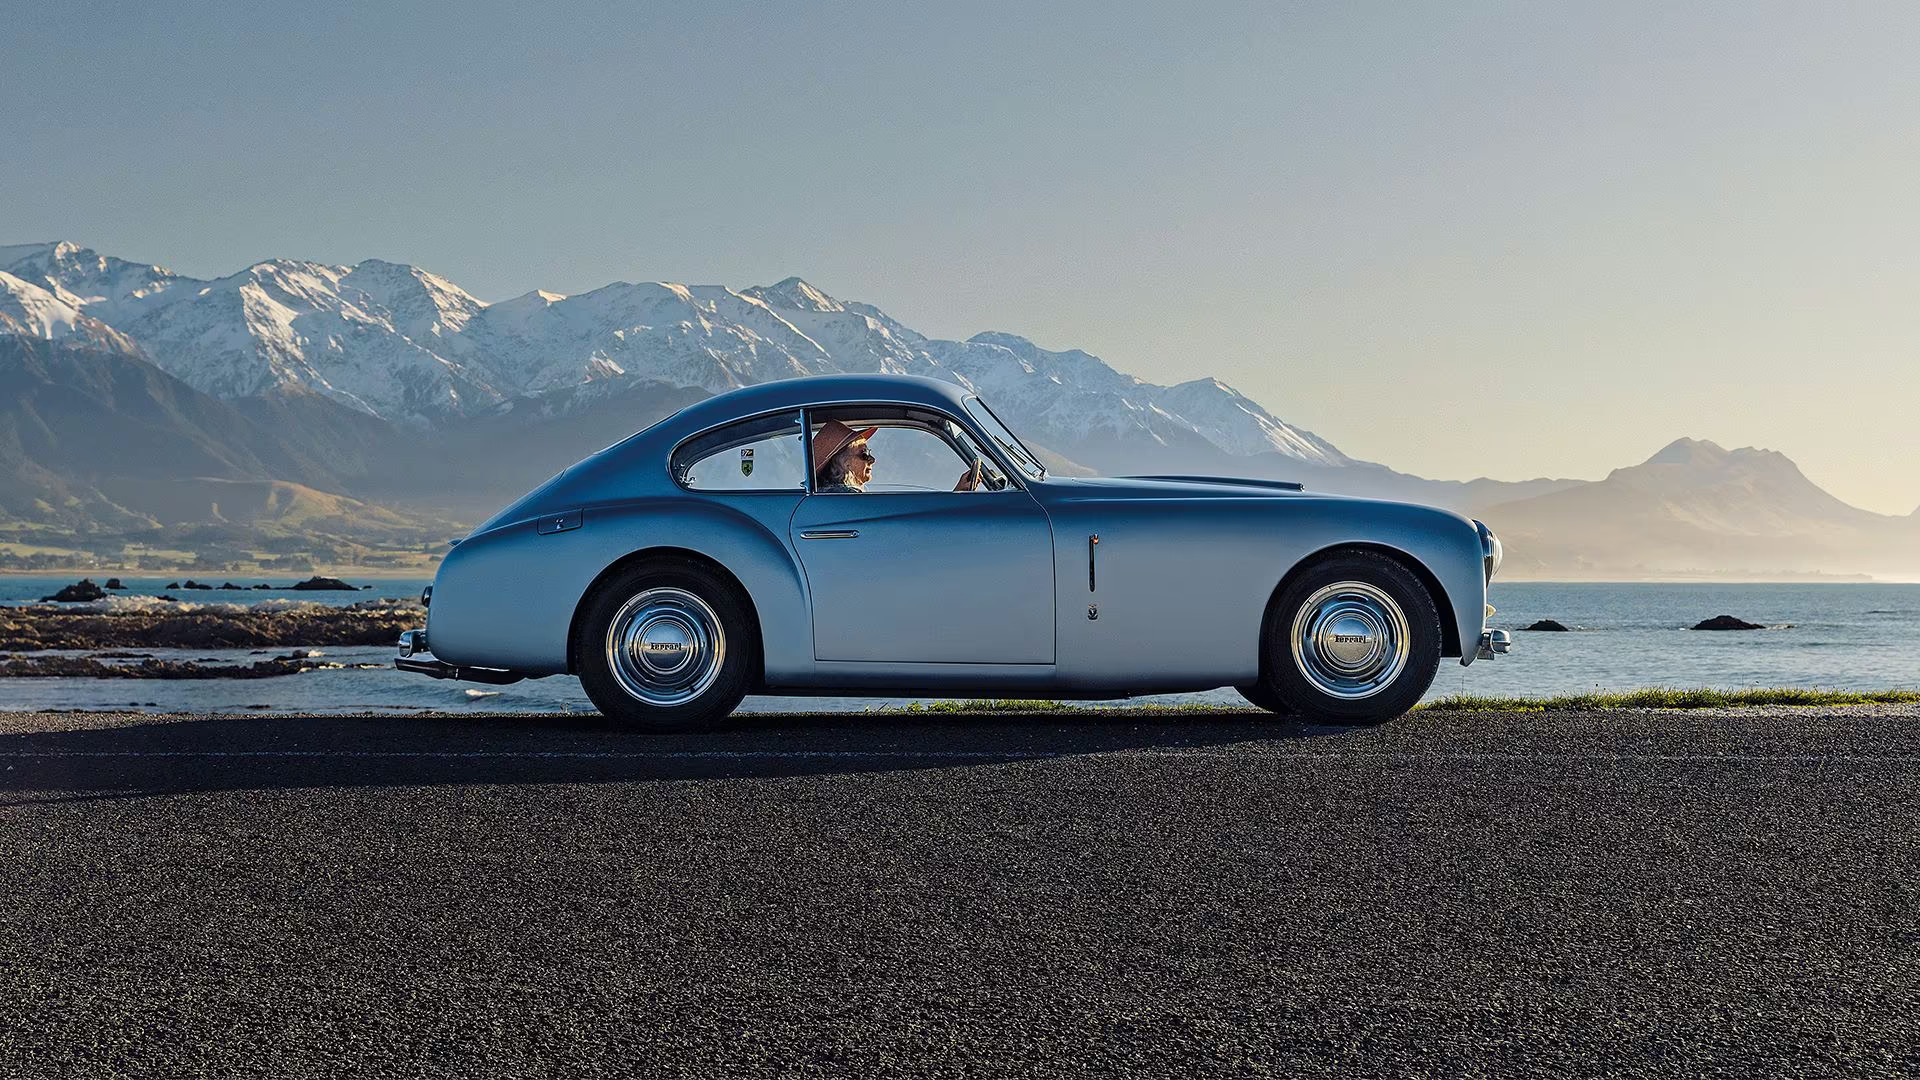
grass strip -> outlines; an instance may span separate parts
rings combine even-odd
[[[1631,691],[1603,691],[1542,697],[1502,697],[1461,694],[1436,699],[1416,707],[1421,711],[1452,712],[1485,712],[1600,711],[1619,709],[1688,709],[1754,706],[1819,706],[1920,703],[1920,690],[1850,691],[1782,687],[1740,689],[1657,687]]]
[[[1884,704],[1920,704],[1920,690],[1850,691],[1783,687],[1742,689],[1657,687],[1630,691],[1605,691],[1538,697],[1509,697],[1455,694],[1416,705],[1415,712],[1587,712],[1632,709],[1684,709],[1781,706],[1826,706]],[[1256,710],[1251,705],[1199,703],[1175,705],[1009,699],[968,699],[875,708],[869,711],[882,714],[953,713],[1056,713],[1088,708],[1149,714],[1244,713]]]

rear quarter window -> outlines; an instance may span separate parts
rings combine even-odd
[[[675,481],[689,490],[716,492],[792,492],[804,489],[805,476],[801,413],[797,410],[740,421],[705,432],[682,443],[672,454],[670,465]]]

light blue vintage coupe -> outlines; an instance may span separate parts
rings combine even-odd
[[[1054,477],[980,399],[958,385],[918,377],[844,374],[762,384],[704,400],[572,466],[478,527],[446,556],[427,595],[428,626],[402,635],[397,667],[431,676],[497,683],[570,672],[606,716],[645,729],[690,729],[718,724],[748,693],[1101,699],[1233,686],[1260,708],[1346,723],[1377,723],[1406,712],[1430,686],[1442,656],[1466,663],[1507,651],[1508,635],[1485,627],[1487,585],[1501,562],[1501,544],[1484,524],[1432,507],[1306,492],[1288,482],[1193,476]]]

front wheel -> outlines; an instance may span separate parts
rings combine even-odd
[[[1266,663],[1262,681],[1279,700],[1305,716],[1348,724],[1378,724],[1408,712],[1430,687],[1439,667],[1442,634],[1437,607],[1423,582],[1404,565],[1380,553],[1352,550],[1322,558],[1290,582],[1270,608],[1262,642]]]
[[[735,585],[701,563],[683,559],[659,559],[617,574],[597,591],[579,624],[574,645],[577,669],[584,690],[603,715],[624,725],[652,731],[699,730],[713,727],[729,715],[744,697],[758,660],[751,611]]]

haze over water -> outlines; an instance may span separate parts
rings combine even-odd
[[[1491,595],[1499,611],[1492,625],[1517,628],[1548,617],[1577,629],[1568,633],[1516,632],[1513,654],[1466,668],[1444,659],[1429,697],[1455,693],[1535,695],[1662,686],[1795,687],[1870,690],[1920,687],[1920,584],[1575,584],[1495,582]],[[253,680],[0,679],[0,709],[144,709],[152,711],[594,711],[575,678],[555,677],[495,688],[426,678],[391,670],[392,648],[326,648],[319,650],[339,663],[372,665]],[[745,710],[857,710],[908,699],[790,698],[754,697],[744,703]],[[262,650],[132,650],[170,658],[248,663],[289,649]],[[368,593],[310,594],[314,600],[345,602],[382,595],[415,596],[426,580],[386,579]],[[1781,628],[1746,632],[1702,632],[1685,629],[1699,620],[1723,613]],[[0,577],[0,602],[13,603],[49,592],[47,578]],[[1242,704],[1231,689],[1215,692],[1136,699],[1145,702]],[[199,594],[213,601],[246,594]]]

